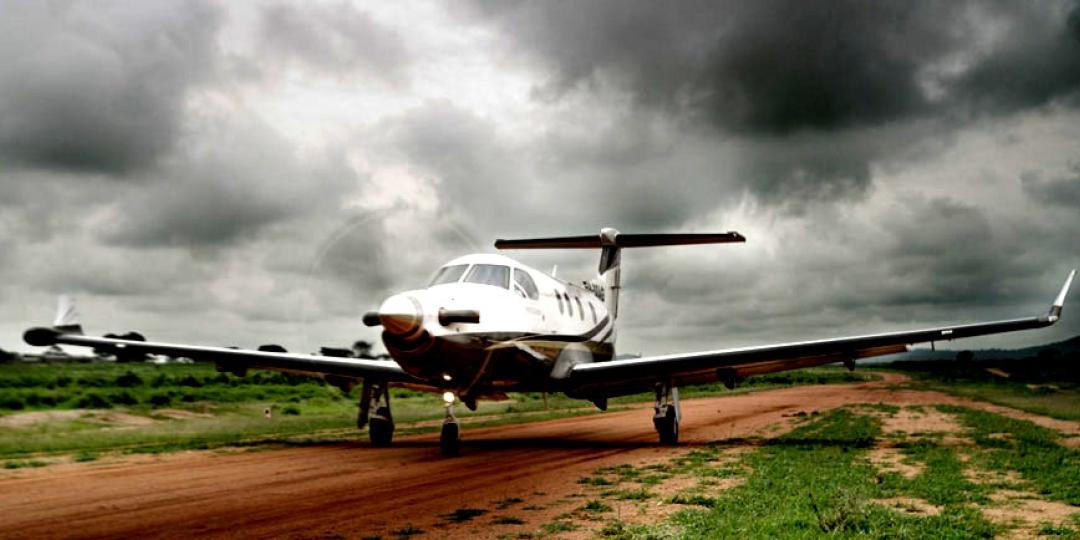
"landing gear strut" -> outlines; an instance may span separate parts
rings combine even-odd
[[[358,428],[362,428],[369,422],[369,412],[373,410],[370,416],[369,438],[373,446],[390,446],[395,426],[391,414],[389,388],[386,383],[365,382],[360,397],[360,409],[357,421]]]
[[[653,422],[661,444],[670,445],[677,445],[679,434],[679,424],[681,416],[681,408],[679,402],[678,389],[669,383],[658,383],[656,387],[656,401],[654,407],[654,413]]]
[[[456,396],[451,392],[447,392],[443,395],[446,412],[441,429],[440,442],[440,451],[445,456],[457,456],[460,452],[460,433],[458,421],[454,414],[454,404],[456,400]]]

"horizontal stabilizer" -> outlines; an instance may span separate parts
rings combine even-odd
[[[608,246],[622,248],[648,247],[724,243],[745,242],[746,238],[737,232],[715,233],[680,233],[640,234],[610,233],[606,230],[598,235],[592,235],[522,239],[500,239],[495,241],[495,247],[499,249],[578,249],[599,248]]]

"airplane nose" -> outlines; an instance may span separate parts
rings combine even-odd
[[[422,306],[416,298],[410,295],[394,295],[384,301],[379,310],[379,319],[385,331],[393,335],[401,337],[409,336],[420,329],[423,316]]]

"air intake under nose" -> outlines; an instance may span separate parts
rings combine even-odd
[[[421,305],[415,297],[408,295],[395,295],[387,299],[380,308],[378,314],[379,319],[385,331],[395,336],[404,337],[414,334],[421,329],[423,317],[423,310]]]

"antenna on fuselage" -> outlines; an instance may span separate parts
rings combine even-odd
[[[556,263],[552,268],[551,273],[550,273],[553,278],[557,277],[557,274],[558,266]]]
[[[745,242],[746,238],[737,232],[715,233],[669,233],[647,234],[623,234],[612,228],[603,228],[598,235],[593,235],[523,239],[499,239],[494,242],[497,249],[582,249],[597,248],[601,249],[599,273],[606,289],[604,299],[608,312],[613,319],[617,316],[620,284],[620,256],[622,248],[648,247]]]

